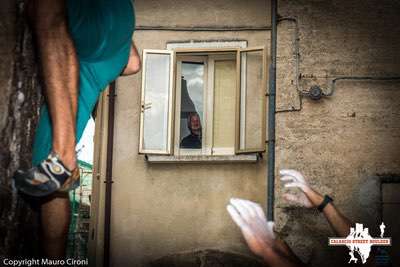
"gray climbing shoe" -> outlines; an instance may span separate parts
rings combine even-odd
[[[72,171],[68,170],[61,161],[56,153],[52,152],[48,157],[37,166],[33,167],[26,171],[21,170],[17,170],[14,175],[15,185],[17,189],[26,194],[31,196],[40,197],[49,195],[57,191],[69,191],[79,186],[79,170],[77,167]]]

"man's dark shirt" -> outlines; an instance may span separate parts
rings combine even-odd
[[[201,137],[202,136],[191,134],[182,139],[182,140],[180,144],[180,148],[185,148],[200,149],[202,148],[202,144]]]

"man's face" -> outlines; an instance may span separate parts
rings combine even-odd
[[[198,115],[194,115],[189,118],[191,118],[190,125],[191,130],[197,131],[195,130],[200,130],[201,126],[200,119]]]

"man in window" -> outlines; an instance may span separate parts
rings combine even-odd
[[[81,136],[102,90],[121,74],[134,74],[140,70],[140,61],[137,50],[132,42],[132,37],[135,24],[135,18],[133,6],[130,0],[28,0],[27,9],[37,43],[41,66],[46,98],[46,103],[42,108],[33,146],[33,167],[28,170],[18,170],[14,176],[16,187],[21,191],[29,195],[38,197],[47,196],[42,202],[41,210],[43,238],[42,243],[47,257],[63,257],[65,253],[65,245],[69,222],[69,207],[68,190],[79,183],[79,173],[75,151],[75,147]]]
[[[190,133],[189,135],[183,138],[180,144],[180,148],[195,149],[201,149],[202,147],[202,132],[201,121],[199,116],[197,112],[193,113],[190,113],[187,118],[188,126]]]

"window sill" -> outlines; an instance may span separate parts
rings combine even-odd
[[[154,155],[146,155],[145,157],[147,162],[152,163],[210,163],[228,163],[232,162],[249,163],[254,163],[258,161],[259,157],[257,153],[251,153],[253,154],[231,155],[216,156],[196,155],[184,155],[176,156]]]

